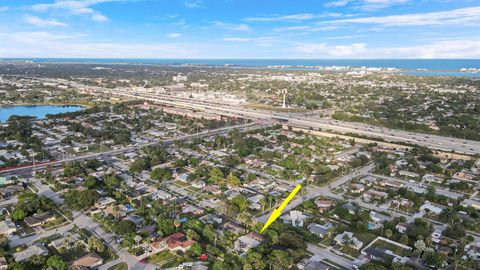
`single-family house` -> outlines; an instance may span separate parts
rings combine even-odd
[[[319,209],[319,212],[322,213],[323,213],[336,205],[336,203],[334,200],[324,199],[320,199],[320,198],[315,200],[315,203]]]
[[[307,228],[311,233],[316,235],[319,237],[324,238],[330,235],[333,231],[333,227],[332,223],[328,223],[323,225],[316,223],[310,223]]]
[[[353,249],[358,250],[363,246],[363,242],[362,242],[356,238],[352,232],[344,231],[344,232],[335,236],[334,239],[335,243],[341,245],[348,245],[353,248]]]
[[[158,251],[167,249],[171,251],[181,251],[185,252],[191,248],[191,246],[196,242],[192,240],[188,240],[185,235],[185,234],[178,232],[163,238],[158,241],[154,242],[150,245],[154,251]]]
[[[103,259],[98,254],[94,253],[91,253],[86,255],[79,258],[72,263],[73,268],[75,269],[82,270],[91,269],[95,269],[101,265],[103,264]]]
[[[45,213],[36,213],[32,215],[25,218],[24,221],[27,225],[33,228],[34,227],[42,226],[48,222],[52,221],[56,219],[56,217],[52,215],[52,214],[48,212],[43,212]]]
[[[48,251],[42,243],[37,243],[37,244],[29,246],[28,248],[22,251],[15,253],[12,255],[15,261],[17,262],[21,262],[26,260],[35,255],[38,255],[43,256],[48,254]]]
[[[10,236],[16,232],[17,231],[17,227],[16,226],[11,220],[12,219],[6,219],[0,222],[0,234],[2,234],[6,236]]]
[[[302,211],[293,210],[288,213],[284,214],[281,218],[285,224],[289,224],[293,226],[294,227],[303,227],[304,221],[309,217],[301,212]]]
[[[234,250],[242,254],[248,251],[249,249],[257,247],[262,242],[263,238],[262,236],[256,233],[252,232],[248,234],[240,237],[234,242]]]

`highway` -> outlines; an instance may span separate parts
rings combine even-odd
[[[464,140],[464,139],[434,135],[386,128],[359,123],[339,121],[325,118],[318,118],[314,116],[305,117],[305,114],[281,113],[258,109],[250,109],[240,105],[228,105],[228,104],[183,98],[160,94],[141,94],[130,92],[113,92],[106,89],[100,90],[104,94],[111,95],[127,99],[137,99],[171,106],[202,110],[219,114],[225,113],[237,115],[237,116],[252,119],[276,120],[293,127],[303,128],[343,134],[349,133],[364,136],[371,138],[380,138],[387,142],[398,143],[404,143],[422,146],[441,151],[448,152],[454,151],[461,154],[474,155],[480,153],[480,141]]]
[[[411,132],[400,130],[396,130],[359,123],[346,122],[333,120],[323,119],[295,118],[290,118],[288,124],[288,125],[305,128],[322,129],[322,131],[331,131],[341,133],[352,133],[373,138],[380,138],[389,142],[399,142],[424,146],[429,148],[448,152],[453,151],[470,155],[474,155],[480,152],[480,142],[449,137]]]

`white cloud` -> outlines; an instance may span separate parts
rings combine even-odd
[[[298,31],[307,30],[311,29],[311,26],[307,26],[303,25],[304,26],[298,26],[280,27],[274,28],[274,31],[278,32],[289,31]]]
[[[148,43],[136,43],[98,42],[85,39],[85,35],[79,34],[71,34],[52,32],[37,31],[35,32],[22,32],[4,33],[0,32],[0,57],[28,57],[37,58],[37,57],[84,58],[174,58],[180,55],[187,58],[198,57],[202,54],[191,44],[167,43],[156,42]]]
[[[367,58],[453,58],[480,59],[480,38],[466,39],[455,39],[435,40],[422,44],[409,46],[375,47],[365,43],[347,43],[334,45],[326,43],[299,43],[286,50],[284,46],[278,48],[278,44],[292,44],[272,36],[254,38],[232,37],[225,37],[222,42],[205,42],[201,43],[173,42],[100,42],[89,39],[87,35],[62,32],[35,31],[31,32],[4,32],[0,31],[0,57],[47,57],[112,58],[176,58],[180,56],[184,58],[269,58],[354,58],[358,59]],[[273,50],[271,46],[276,46]]]
[[[309,20],[319,17],[315,15],[310,13],[302,13],[300,14],[295,14],[278,16],[264,17],[249,17],[244,19],[245,21],[256,22],[266,22],[287,21],[300,21]]]
[[[452,40],[443,40],[435,41],[429,44],[417,45],[405,47],[392,47],[370,48],[364,43],[356,43],[345,45],[329,45],[325,43],[310,43],[297,45],[292,51],[299,54],[305,56],[317,58],[351,58],[362,59],[381,58],[422,59],[473,59],[480,58],[480,40],[472,40],[454,39]]]
[[[40,12],[44,12],[56,10],[63,10],[67,12],[72,15],[85,15],[89,16],[91,20],[98,22],[104,22],[108,20],[108,18],[100,12],[95,10],[91,7],[97,4],[109,2],[123,2],[128,0],[56,0],[55,2],[48,4],[44,4],[46,3],[32,5],[31,8],[34,11]]]
[[[109,20],[105,15],[98,13],[96,13],[91,16],[91,19],[96,22],[105,22]]]
[[[232,37],[229,37],[221,39],[224,41],[233,42],[248,42],[253,40],[249,38]]]
[[[418,13],[398,15],[378,16],[356,18],[327,21],[323,23],[343,23],[366,24],[379,24],[387,26],[413,26],[436,25],[462,25],[466,24],[479,26],[480,20],[480,7],[471,7],[469,8],[464,8],[447,11],[423,13]]]
[[[184,29],[189,27],[189,26],[186,21],[185,19],[178,19],[178,20],[170,22],[169,24],[168,22],[168,25],[177,27],[184,28]]]
[[[350,2],[352,1],[350,0],[340,0],[336,1],[333,1],[325,3],[324,6],[329,7],[341,7],[346,5]]]
[[[310,32],[327,31],[334,30],[340,28],[339,26],[330,25],[328,26],[318,26],[320,27],[314,26],[303,25],[301,26],[296,26],[282,27],[274,28],[273,30],[277,32],[292,31],[303,31]]]
[[[167,35],[167,37],[172,38],[177,38],[182,37],[182,34],[180,33],[171,33]]]
[[[271,36],[264,36],[260,37],[251,38],[237,37],[226,37],[222,39],[223,41],[230,42],[234,44],[246,43],[247,42],[254,44],[256,46],[252,46],[252,48],[267,47],[269,47],[275,44],[280,42],[278,38]],[[247,48],[245,48],[239,51],[247,50]],[[246,45],[241,45],[244,46]]]
[[[49,19],[51,20],[44,19],[34,16],[29,15],[25,15],[24,17],[24,21],[29,24],[38,27],[53,27],[66,26],[66,24],[61,22],[54,19]]]
[[[201,0],[192,0],[184,2],[185,7],[190,8],[204,8],[203,1]]]
[[[405,4],[411,0],[356,0],[358,1],[350,0],[337,0],[335,1],[331,1],[324,4],[325,7],[333,8],[346,6],[347,5],[351,3],[355,3],[355,7],[358,8],[366,10],[376,10],[385,8],[389,7],[393,5],[401,4]]]
[[[303,54],[312,55],[326,56],[333,57],[351,57],[356,56],[366,51],[366,44],[362,43],[356,43],[349,45],[342,45],[330,46],[325,43],[309,43],[305,44],[298,45],[294,50]]]
[[[404,4],[410,1],[411,0],[363,0],[363,4],[362,4],[361,8],[365,10],[376,10],[385,8],[389,7],[393,5],[402,4]]]
[[[218,21],[211,22],[213,26],[229,30],[236,31],[249,31],[252,29],[246,24],[238,24],[226,23]]]

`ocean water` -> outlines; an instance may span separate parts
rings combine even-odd
[[[6,122],[10,116],[16,115],[21,116],[32,116],[36,117],[40,119],[44,118],[48,114],[56,114],[68,112],[73,112],[82,110],[84,108],[80,106],[52,106],[48,105],[28,106],[19,105],[17,106],[0,106],[0,122]]]
[[[259,67],[285,65],[294,66],[356,66],[393,68],[413,70],[420,69],[451,71],[466,68],[480,68],[480,59],[112,59],[90,58],[6,58],[3,60],[31,60],[37,62],[66,62],[89,63],[110,63],[153,64],[176,65],[186,65],[190,64],[197,65],[226,66],[226,65],[242,67]]]
[[[480,78],[480,72],[474,73],[461,72],[447,71],[404,71],[406,72],[401,72],[401,74],[411,75],[424,76],[446,76],[463,77],[476,78]]]

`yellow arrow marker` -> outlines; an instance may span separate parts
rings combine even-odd
[[[278,208],[272,211],[272,213],[265,224],[264,225],[260,232],[261,233],[266,229],[279,217],[280,217],[282,211],[288,204],[293,198],[296,194],[301,188],[302,187],[301,185],[297,185],[295,188],[289,195],[282,203]]]

